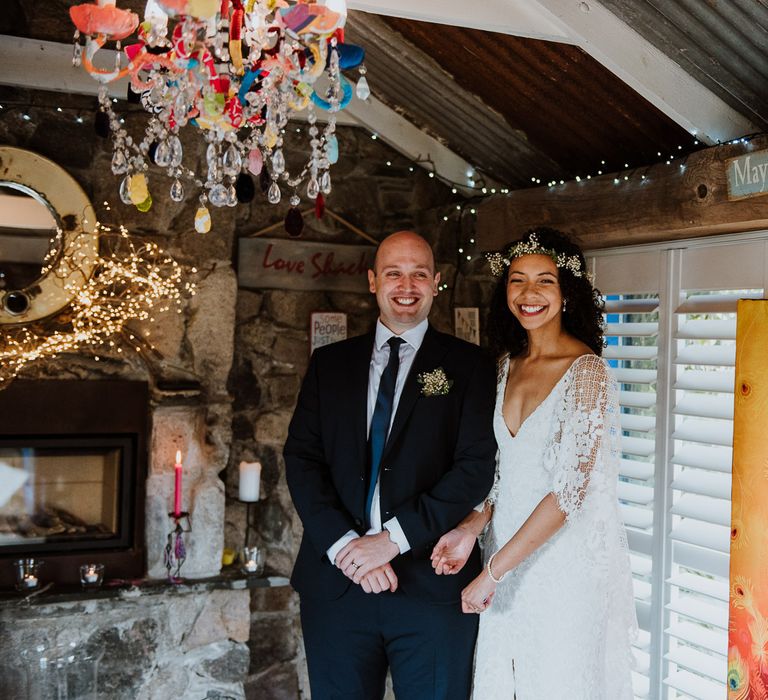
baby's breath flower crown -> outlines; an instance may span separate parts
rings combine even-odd
[[[559,269],[566,269],[575,277],[581,278],[586,274],[582,267],[579,257],[575,255],[568,256],[553,249],[543,247],[539,242],[537,233],[533,232],[528,236],[528,240],[522,240],[509,247],[507,254],[497,252],[486,254],[493,275],[499,278],[503,275],[513,259],[526,255],[539,254],[549,256]]]

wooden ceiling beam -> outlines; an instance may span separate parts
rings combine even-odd
[[[580,47],[676,123],[704,143],[711,145],[761,131],[755,123],[731,107],[596,0],[485,0],[473,3],[456,0],[349,0],[348,7],[372,13],[491,31],[532,38],[573,44]]]
[[[374,14],[477,29],[557,42],[573,43],[568,32],[559,21],[553,21],[549,12],[543,11],[535,3],[524,0],[483,0],[473,3],[468,3],[464,0],[378,0],[347,0],[348,8]]]
[[[730,144],[709,148],[690,155],[682,162],[664,163],[615,176],[610,175],[553,186],[513,191],[507,195],[491,197],[479,206],[475,239],[483,251],[499,249],[529,229],[539,226],[550,226],[574,235],[586,249],[594,249],[768,229],[768,195],[732,200],[727,199],[726,160],[755,150],[768,148],[768,136],[759,136],[747,144]]]
[[[761,131],[751,120],[732,108],[624,22],[595,0],[576,2],[572,0],[528,0],[550,14],[552,21],[560,23],[563,30],[573,38],[573,42],[594,58],[679,125],[704,143],[712,145]]]

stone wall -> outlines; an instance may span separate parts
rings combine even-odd
[[[20,605],[7,602],[0,606],[2,675],[0,685],[3,698],[97,698],[92,693],[98,687],[98,700],[165,700],[171,697],[199,700],[207,698],[243,698],[243,679],[248,669],[249,599],[247,590],[214,590],[202,585],[143,593],[133,588],[121,596],[50,604]]]
[[[194,514],[188,559],[182,573],[193,579],[218,573],[223,546],[237,549],[244,540],[245,508],[237,499],[239,461],[263,461],[261,502],[255,505],[258,541],[266,548],[267,574],[288,577],[302,530],[285,485],[281,451],[293,406],[307,364],[309,314],[313,311],[347,312],[350,336],[366,331],[376,320],[375,300],[368,294],[238,289],[234,263],[238,237],[250,235],[286,216],[288,195],[278,207],[270,206],[260,192],[251,206],[213,210],[213,229],[208,235],[195,234],[192,223],[198,195],[189,189],[182,204],[171,203],[167,194],[170,183],[162,174],[149,172],[154,205],[147,215],[121,203],[117,195],[118,181],[110,172],[110,145],[93,134],[94,99],[0,88],[0,143],[31,149],[57,162],[73,175],[93,201],[100,219],[157,241],[188,269],[197,266],[198,295],[188,301],[181,315],[167,314],[145,329],[146,351],[128,357],[103,351],[97,362],[92,355],[71,356],[29,369],[29,376],[93,378],[115,376],[148,380],[152,389],[153,432],[147,493],[147,536],[149,576],[163,576],[162,553],[171,499],[173,452],[184,451],[184,506]],[[450,289],[440,292],[430,319],[441,330],[452,330],[453,305],[485,306],[489,293],[488,281],[475,260],[468,263],[456,250],[472,237],[472,216],[455,212],[459,196],[362,129],[338,129],[341,158],[332,170],[333,188],[326,206],[377,240],[403,227],[419,231],[433,243],[441,272]],[[288,587],[254,590],[250,603],[250,662],[243,676],[245,697],[267,699],[309,697],[295,596]],[[123,618],[122,627],[140,623],[156,605],[167,625],[188,626],[187,637],[198,623],[187,615],[172,620],[182,606],[155,601],[126,618],[111,601],[89,606],[74,605],[51,614],[50,629],[68,623],[88,630],[101,612]],[[356,235],[328,217],[319,221],[307,216],[305,239],[345,243],[363,243]],[[200,664],[235,669],[243,633],[239,627],[232,644],[215,642],[220,662],[202,654]],[[157,693],[198,700],[202,686],[177,694],[174,675],[160,673],[152,678]],[[133,106],[126,115],[128,130],[139,134],[145,119]],[[195,655],[180,647],[176,661],[167,665],[190,669]],[[196,140],[184,137],[185,157],[201,163]],[[138,647],[128,662],[141,678],[142,654]],[[219,637],[229,639],[226,625],[219,626]],[[97,635],[109,635],[109,619]],[[204,593],[190,608],[204,606]],[[288,151],[289,166],[300,154]],[[246,615],[239,598],[233,605]]]

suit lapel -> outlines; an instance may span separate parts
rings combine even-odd
[[[382,457],[382,461],[385,459],[390,448],[396,441],[407,421],[420,395],[421,387],[417,382],[418,375],[423,372],[430,371],[438,367],[447,350],[440,336],[430,325],[419,349],[416,354],[402,391],[391,430],[386,443]]]

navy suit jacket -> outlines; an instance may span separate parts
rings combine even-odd
[[[429,327],[403,388],[381,462],[380,491],[382,521],[396,516],[412,549],[391,561],[403,593],[439,602],[457,601],[463,588],[481,571],[478,546],[459,575],[436,576],[430,562],[431,551],[440,536],[457,525],[489,492],[494,478],[496,447],[493,431],[496,373],[494,362],[476,346]],[[310,361],[284,447],[287,482],[296,508],[305,528],[291,583],[300,594],[328,600],[341,596],[352,583],[328,558],[325,551],[350,529],[365,534],[365,504],[369,474],[367,451],[367,393],[374,334],[370,333],[316,349]],[[417,375],[442,367],[452,384],[447,395],[424,396]]]

